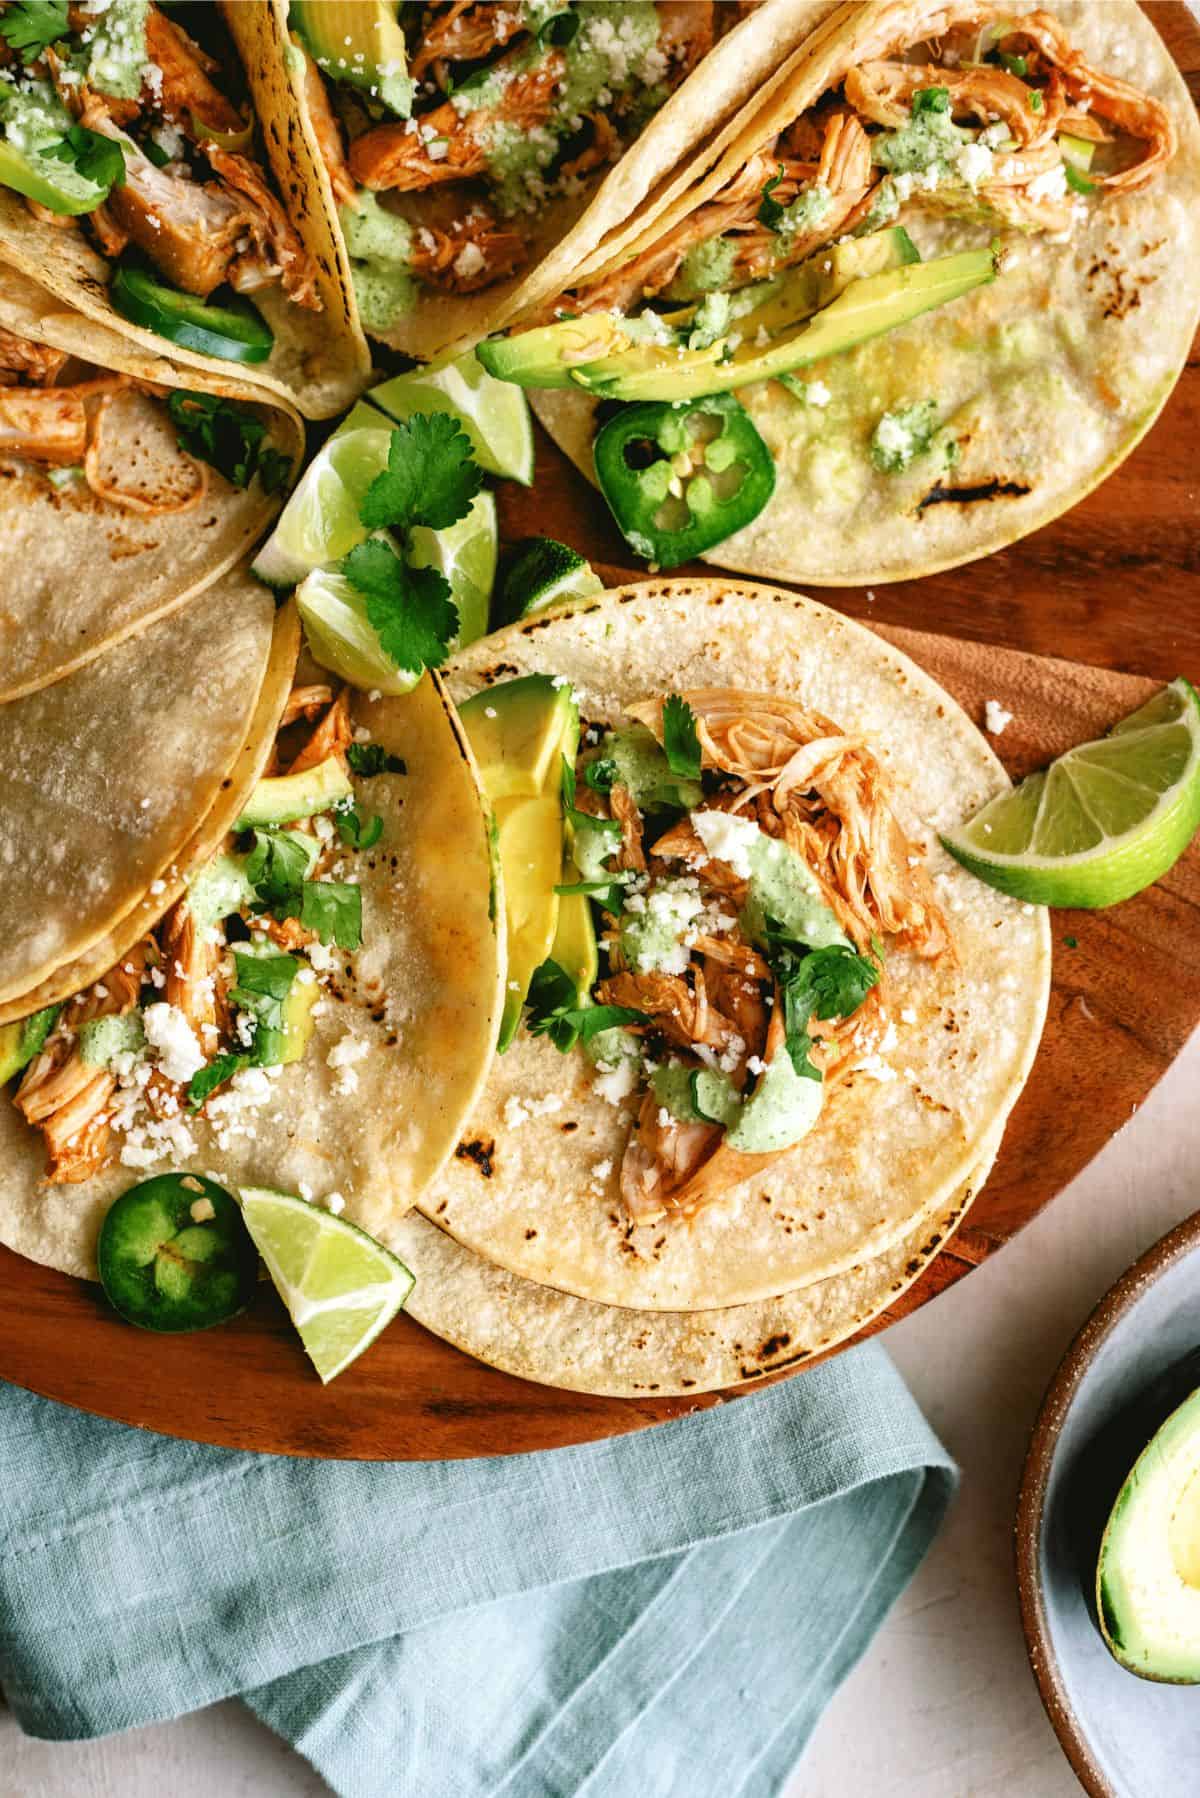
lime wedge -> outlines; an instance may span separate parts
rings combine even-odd
[[[457,360],[435,368],[422,367],[399,376],[369,391],[368,401],[393,419],[405,421],[415,412],[443,412],[457,419],[470,439],[478,464],[487,472],[531,486],[534,473],[534,445],[529,405],[522,389],[490,375],[471,351]]]
[[[492,589],[495,579],[498,550],[497,516],[494,496],[488,491],[479,492],[465,518],[440,532],[421,525],[410,532],[409,562],[414,566],[436,568],[447,578],[459,613],[459,628],[453,647],[462,647],[487,633]]]
[[[505,624],[542,609],[591,596],[603,590],[603,583],[583,556],[565,544],[551,538],[531,538],[518,545],[516,555],[507,572],[500,592],[497,624]]]
[[[262,1188],[246,1188],[241,1191],[243,1218],[321,1380],[327,1384],[363,1352],[401,1309],[415,1282],[412,1273],[376,1241],[354,1225],[295,1196]]]
[[[252,564],[253,572],[264,582],[276,588],[291,589],[316,567],[339,560],[369,534],[359,517],[359,505],[373,478],[387,467],[391,430],[381,419],[378,426],[337,433],[324,444],[296,485],[269,539]]]
[[[365,597],[336,569],[319,568],[308,574],[295,592],[309,650],[318,663],[362,691],[398,694],[409,692],[421,678],[421,671],[414,672],[397,667],[384,651],[367,615]]]
[[[963,866],[991,886],[1029,902],[1061,907],[1102,908],[1125,900],[1155,882],[1176,863],[1200,827],[1200,696],[1180,677],[1104,737],[1069,750],[1055,762],[992,801],[962,828],[941,838],[945,847]]]

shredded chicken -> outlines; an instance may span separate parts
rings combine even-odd
[[[422,226],[414,232],[410,260],[411,271],[427,284],[456,293],[470,293],[483,288],[515,271],[529,256],[528,242],[520,231],[500,225],[484,207],[473,206],[445,228]]]
[[[419,129],[410,129],[411,121],[388,121],[367,131],[351,145],[348,157],[349,170],[359,184],[371,190],[415,191],[480,175],[487,169],[495,131],[500,127],[526,131],[542,123],[549,114],[553,97],[566,69],[561,54],[553,52],[531,67],[495,65],[509,75],[496,104],[461,113],[449,101],[420,116]]]
[[[0,326],[0,385],[11,385],[19,383],[43,387],[50,386],[55,382],[69,358],[68,353],[48,345],[34,342]]]
[[[205,1058],[210,1060],[229,1046],[240,1047],[225,961],[227,943],[223,920],[200,929],[186,894],[172,905],[155,928],[97,982],[67,1003],[41,1051],[30,1061],[12,1098],[26,1122],[43,1133],[47,1153],[46,1184],[80,1183],[100,1172],[115,1152],[113,1116],[119,1078],[109,1067],[88,1065],[80,1049],[80,1030],[88,1020],[126,1015],[148,1000],[169,1004],[187,1021]],[[304,721],[314,726],[304,749],[290,762],[293,770],[343,751],[350,741],[345,688],[334,698],[328,686],[315,684],[293,688],[279,729]],[[317,934],[293,917],[281,919],[256,911],[248,921],[279,947],[290,952],[303,949],[317,940]],[[158,1117],[175,1116],[186,1103],[181,1089],[155,1064],[140,1087],[147,1109]]]
[[[146,48],[148,60],[162,72],[161,83],[154,83],[153,104],[163,115],[195,141],[203,141],[196,128],[201,125],[224,134],[243,132],[247,122],[208,77],[216,67],[173,19],[169,19],[156,5],[149,6],[146,21]]]
[[[435,65],[483,58],[527,29],[522,9],[516,5],[501,6],[490,3],[479,4],[474,0],[451,0],[450,4],[429,9],[431,16],[419,46],[410,60],[410,71],[415,80],[423,81]],[[444,85],[444,75],[438,69],[439,85]]]
[[[63,467],[81,464],[86,453],[88,433],[87,414],[81,397],[70,389],[30,389],[7,386],[0,389],[0,455],[13,455],[51,466]]]
[[[706,786],[702,810],[730,812],[786,844],[805,865],[852,947],[876,966],[875,980],[847,1017],[812,1018],[810,1058],[830,1088],[860,1064],[883,1032],[887,977],[879,958],[879,943],[889,939],[930,960],[953,955],[953,946],[921,857],[892,812],[883,773],[867,741],[788,699],[727,689],[703,689],[682,694],[694,717]],[[770,955],[744,935],[742,920],[752,892],[745,872],[711,854],[691,814],[653,835],[628,789],[617,782],[606,797],[581,782],[580,804],[621,823],[621,843],[608,865],[629,871],[634,882],[627,906],[652,907],[654,883],[691,875],[704,906],[702,919],[679,939],[688,957],[683,971],[631,966],[624,929],[614,924],[602,938],[609,970],[596,989],[600,1003],[633,1009],[648,1021],[629,1027],[649,1039],[652,1058],[694,1067],[718,1065],[745,1094],[785,1048],[785,1005]],[[622,1162],[622,1192],[634,1222],[691,1214],[746,1176],[762,1159],[728,1149],[720,1127],[679,1121],[650,1091]],[[629,706],[631,716],[662,740],[662,699]]]

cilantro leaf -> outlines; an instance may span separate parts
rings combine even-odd
[[[949,89],[943,85],[918,90],[912,95],[911,114],[914,119],[926,114],[945,113],[951,111]]]
[[[995,57],[1007,72],[1020,78],[1024,78],[1028,73],[1028,61],[1025,56],[1006,53],[998,50]]]
[[[383,827],[382,817],[377,814],[371,814],[364,817],[353,805],[345,805],[334,810],[334,822],[340,839],[356,850],[364,850],[373,847],[381,838]]]
[[[300,920],[303,925],[316,931],[322,943],[328,945],[332,943],[347,951],[357,950],[362,940],[362,895],[359,885],[338,881],[314,881],[306,884],[301,897]]]
[[[757,215],[758,221],[772,230],[776,230],[786,210],[783,204],[775,200],[772,196],[784,177],[783,165],[777,165],[777,173],[766,182],[761,192],[761,201]]]
[[[187,1102],[192,1111],[199,1110],[215,1090],[244,1068],[250,1064],[250,1057],[242,1053],[226,1053],[216,1057],[192,1076],[187,1088]]]
[[[587,763],[584,768],[584,781],[594,791],[604,794],[609,793],[617,778],[618,768],[615,759],[602,757]]]
[[[15,0],[0,16],[0,34],[25,63],[36,60],[48,46],[64,36],[68,29],[68,0]]]
[[[360,777],[369,778],[384,772],[406,774],[408,769],[403,759],[386,751],[379,743],[350,743],[345,752],[351,771]]]
[[[416,414],[392,431],[387,469],[374,478],[360,505],[360,520],[370,528],[408,529],[417,524],[443,530],[465,516],[482,484],[482,472],[474,462],[471,443],[456,421],[445,414]]]
[[[264,998],[274,1003],[283,1003],[301,966],[300,958],[284,952],[265,954],[251,954],[234,950],[234,957],[237,974],[237,982],[233,992],[238,997]]]
[[[562,761],[561,788],[564,816],[568,824],[576,830],[593,830],[618,838],[621,834],[621,827],[618,821],[600,818],[580,810],[575,806],[576,790],[576,778],[574,766],[564,754]]]
[[[797,1075],[819,1080],[822,1074],[808,1058],[813,1041],[810,1031],[811,1021],[850,1017],[881,977],[878,963],[845,945],[831,945],[814,951],[793,942],[768,921],[768,958],[782,993],[786,1045]]]
[[[188,390],[177,390],[168,396],[168,413],[177,430],[179,447],[213,467],[236,487],[245,490],[257,473],[265,492],[271,495],[286,483],[291,473],[291,459],[266,443],[267,426],[250,405]]]
[[[458,628],[458,610],[452,599],[450,585],[439,571],[429,568],[409,569],[388,542],[371,538],[355,547],[342,561],[339,569],[366,598],[367,615],[385,653],[397,666],[415,674],[445,661],[449,643]]]
[[[579,15],[568,10],[563,10],[550,15],[537,30],[536,36],[539,48],[551,46],[563,47],[571,43],[577,34],[581,23]]]
[[[126,171],[123,149],[119,142],[80,125],[72,125],[59,142],[44,148],[40,153],[50,159],[74,165],[81,177],[107,193],[114,185],[123,185]],[[0,29],[5,16],[0,14]]]
[[[575,983],[562,967],[553,960],[547,960],[536,971],[529,987],[527,1025],[532,1034],[546,1034],[560,1052],[567,1053],[580,1041],[587,1041],[601,1031],[630,1024],[644,1024],[650,1021],[646,1014],[630,1008],[607,1005],[579,1004]]]
[[[680,695],[670,695],[664,703],[662,713],[663,735],[663,749],[672,772],[680,778],[698,780],[701,774],[702,760],[694,713],[686,701]]]
[[[310,865],[309,856],[304,846],[285,833],[268,827],[254,830],[254,843],[246,860],[245,873],[263,908],[284,916],[293,914]]]

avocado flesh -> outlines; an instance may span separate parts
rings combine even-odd
[[[610,313],[594,313],[505,337],[486,340],[476,345],[476,355],[489,374],[520,386],[538,388],[568,388],[573,385],[572,372],[578,366],[613,354],[631,346],[631,338],[622,330],[620,318]]]
[[[503,799],[558,793],[563,754],[573,762],[578,739],[578,710],[569,684],[555,687],[550,677],[532,674],[474,694],[458,709],[488,795],[494,807]]]
[[[852,280],[833,301],[789,335],[760,349],[751,341],[744,341],[725,363],[713,362],[710,351],[679,353],[663,350],[652,367],[649,360],[654,346],[639,346],[640,369],[594,382],[589,367],[575,371],[577,381],[595,395],[630,401],[684,401],[757,383],[844,352],[872,338],[885,333],[996,278],[995,255],[989,250],[969,251]]]
[[[319,982],[315,979],[300,980],[296,978],[281,1005],[282,1027],[279,1033],[278,1053],[272,1058],[276,1065],[289,1065],[299,1061],[303,1058],[315,1027],[314,1008],[322,990]]]
[[[326,811],[338,802],[354,798],[352,784],[340,760],[334,755],[293,775],[266,778],[258,782],[234,828],[239,830],[264,825],[277,825]]]
[[[516,1033],[532,976],[551,954],[558,926],[561,899],[553,889],[560,881],[562,862],[562,809],[557,793],[507,799],[496,804],[498,849],[504,880],[507,933],[507,985],[498,1041],[500,1052],[508,1047]]]
[[[920,255],[906,230],[895,226],[863,238],[828,247],[764,286],[770,289],[760,303],[732,319],[730,329],[749,344],[764,330],[774,335],[808,319],[830,303],[854,281],[920,262]],[[721,366],[725,341],[723,337],[701,350],[681,352],[669,346],[637,344],[575,370],[574,381],[592,391],[608,393],[614,379],[622,382],[622,395],[629,377],[661,370],[672,372]]]
[[[107,196],[107,190],[82,177],[72,164],[58,164],[43,156],[27,156],[7,142],[0,141],[0,183],[43,205],[57,216],[82,216],[94,211]]]
[[[334,81],[347,83],[373,94],[398,116],[407,117],[411,111],[414,84],[407,72],[407,49],[404,34],[397,18],[395,5],[385,0],[292,0],[288,19],[320,67]]]
[[[577,1005],[586,1005],[599,974],[598,949],[590,901],[586,893],[559,894],[558,917],[549,959],[556,963],[571,980]],[[562,869],[561,882],[565,885],[577,883],[582,878],[572,859],[568,858]]]
[[[42,1048],[62,1009],[61,1005],[54,1005],[0,1027],[0,1086],[4,1085],[22,1071]]]
[[[1121,1488],[1106,1526],[1099,1554],[1096,1585],[1097,1614],[1107,1647],[1121,1665],[1143,1678],[1181,1684],[1200,1684],[1200,1394],[1197,1390],[1172,1413],[1148,1443]]]

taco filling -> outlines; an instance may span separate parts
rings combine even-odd
[[[96,499],[118,511],[153,516],[188,512],[200,505],[208,491],[210,467],[241,489],[257,476],[267,494],[277,492],[288,480],[292,459],[272,444],[269,426],[255,405],[182,389],[171,390],[151,380],[81,362],[64,349],[26,338],[0,325],[0,463],[20,471],[36,468],[62,495],[84,486]]]
[[[368,331],[385,332],[415,304],[421,289],[470,295],[517,272],[534,253],[532,234],[538,212],[557,197],[580,195],[584,183],[611,165],[710,48],[718,31],[737,20],[738,7],[699,0],[617,0],[616,4],[522,0],[503,6],[462,1],[405,10],[406,22],[374,23],[361,43],[343,33],[344,9],[295,0],[289,12],[295,40],[306,61],[304,87],[307,109],[339,209],[362,319]]]
[[[109,0],[100,4],[40,8],[8,7],[0,18],[0,182],[19,192],[36,218],[67,230],[82,229],[105,258],[145,261],[166,286],[146,280],[119,309],[171,339],[236,360],[263,360],[271,348],[270,331],[232,309],[225,348],[215,324],[201,343],[183,333],[200,307],[177,304],[186,295],[202,302],[221,288],[250,297],[275,288],[301,308],[320,311],[316,265],[288,218],[270,181],[250,117],[232,95],[232,51],[219,61],[193,40],[173,18],[145,0]]]
[[[886,778],[867,741],[796,703],[771,695],[707,688],[627,705],[630,723],[617,730],[586,729],[579,756],[562,761],[567,868],[539,909],[536,807],[549,795],[527,796],[531,745],[570,748],[579,726],[566,685],[535,676],[485,690],[462,709],[496,807],[510,916],[509,984],[528,967],[527,947],[548,929],[550,953],[528,978],[526,1027],[566,1052],[581,1041],[596,1066],[595,1088],[615,1106],[640,1091],[640,1106],[620,1163],[620,1191],[632,1226],[695,1214],[802,1139],[819,1121],[827,1096],[850,1072],[875,1069],[912,1017],[893,1013],[885,958],[892,944],[932,962],[955,952],[921,857],[892,814]],[[548,821],[553,868],[558,814]],[[493,758],[497,742],[508,750],[507,766]]]
[[[770,141],[761,145],[725,187],[627,265],[558,299],[559,308],[628,310],[648,298],[690,302],[772,277],[847,234],[863,235],[921,209],[1052,236],[1070,231],[1077,215],[1106,194],[1137,191],[1159,176],[1177,150],[1177,130],[1168,108],[1113,74],[1090,67],[1072,46],[1066,30],[1048,11],[1014,17],[1001,5],[958,4],[938,9],[932,38],[920,10],[890,7],[845,78]]]
[[[343,994],[346,959],[363,946],[363,908],[356,862],[381,836],[381,820],[355,810],[351,764],[372,769],[371,746],[355,743],[345,692],[311,684],[292,689],[267,770],[221,851],[189,881],[185,895],[102,978],[67,1002],[0,1028],[0,1080],[19,1076],[11,1101],[45,1144],[44,1185],[83,1183],[110,1166],[142,1168],[196,1154],[192,1125],[203,1119],[213,1125],[218,1149],[249,1128],[246,1115],[271,1102],[274,1079],[305,1056],[320,1011]],[[368,1042],[350,1035],[341,1051],[339,1085],[349,1092],[358,1081],[354,1066]]]

